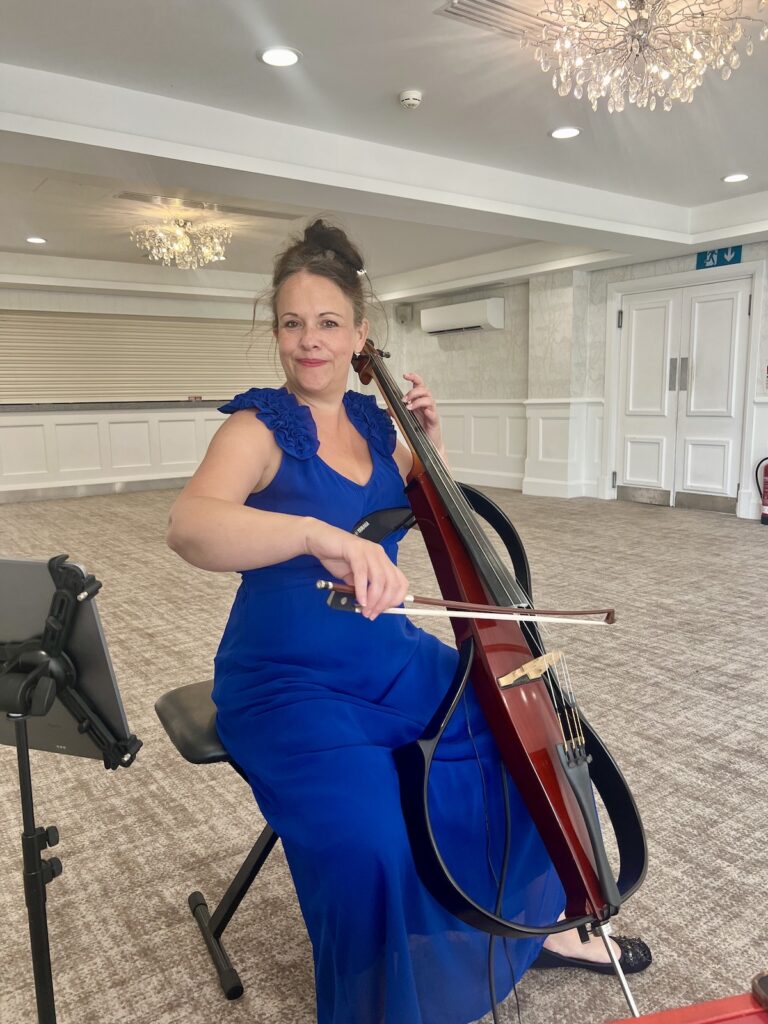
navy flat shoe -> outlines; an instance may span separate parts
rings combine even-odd
[[[621,936],[612,936],[613,940],[619,947],[621,951],[619,963],[624,973],[629,974],[639,973],[647,968],[652,962],[652,955],[649,947],[641,939]],[[538,959],[531,964],[531,969],[547,969],[565,967],[592,971],[603,974],[610,974],[614,973],[612,964],[592,962],[584,959],[562,956],[552,952],[542,947]]]

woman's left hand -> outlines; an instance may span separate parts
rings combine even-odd
[[[427,435],[442,456],[445,458],[440,421],[434,397],[419,375],[412,373],[407,373],[403,375],[405,379],[411,382],[411,387],[404,397],[405,406],[413,413],[424,429]]]

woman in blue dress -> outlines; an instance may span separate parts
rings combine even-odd
[[[317,220],[276,261],[273,286],[273,328],[287,384],[280,389],[252,388],[221,408],[231,415],[217,432],[203,462],[172,508],[168,542],[186,561],[213,571],[239,571],[243,577],[216,657],[214,697],[221,740],[252,786],[259,808],[282,841],[313,948],[318,1024],[467,1024],[489,1012],[488,936],[459,921],[432,898],[416,874],[401,811],[393,750],[419,736],[453,677],[458,653],[401,617],[381,614],[404,600],[409,584],[397,564],[397,536],[379,545],[352,535],[354,525],[376,510],[407,505],[402,486],[411,466],[411,452],[397,441],[391,421],[371,397],[346,391],[350,359],[367,340],[361,255],[342,232]],[[498,756],[479,710],[470,695],[450,725],[432,772],[431,813],[442,852],[453,875],[481,903],[494,906],[504,835]],[[513,853],[504,895],[505,914],[533,923],[555,919],[563,906],[562,888],[528,813],[512,786]],[[600,969],[607,957],[601,945],[567,933],[547,939],[548,953],[536,939],[497,943],[494,970],[498,995],[506,995],[538,956],[540,967],[579,962]],[[442,453],[440,424],[433,397],[419,376],[406,373],[410,388],[405,401]],[[362,616],[330,611],[314,583],[330,576],[353,584]],[[638,948],[621,944],[622,959],[631,971]]]

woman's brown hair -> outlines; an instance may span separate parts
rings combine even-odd
[[[276,258],[270,298],[273,317],[273,329],[277,326],[276,298],[282,284],[295,273],[305,271],[327,278],[337,285],[350,301],[354,311],[354,322],[358,327],[365,317],[366,297],[363,282],[367,277],[362,256],[342,229],[328,224],[321,219],[317,219],[305,229],[303,238],[297,239]]]

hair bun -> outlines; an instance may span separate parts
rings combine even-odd
[[[330,252],[342,260],[358,273],[364,270],[364,264],[360,253],[350,241],[343,230],[327,223],[321,219],[317,219],[304,230],[304,243],[320,252]]]
[[[361,254],[342,229],[317,218],[305,228],[302,237],[294,237],[286,249],[276,257],[273,273],[271,300],[273,316],[273,327],[277,328],[277,294],[287,279],[296,273],[304,272],[328,279],[338,287],[352,304],[354,312],[354,323],[358,326],[365,320],[366,298],[362,278],[367,276]]]

